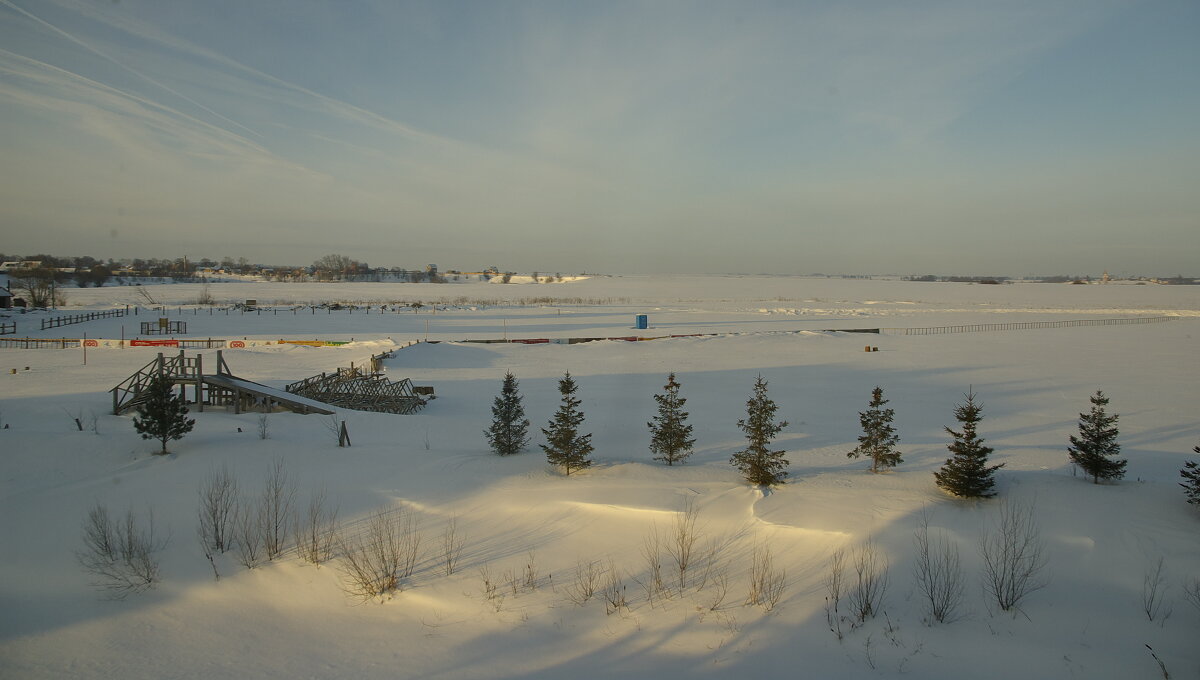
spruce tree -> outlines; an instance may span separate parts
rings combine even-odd
[[[1110,400],[1099,390],[1090,399],[1092,407],[1089,413],[1081,413],[1079,421],[1079,436],[1070,436],[1069,458],[1087,474],[1093,477],[1093,483],[1098,484],[1100,479],[1119,479],[1124,476],[1127,460],[1114,458],[1120,451],[1120,446],[1117,440],[1118,431],[1116,424],[1119,416],[1106,414],[1105,408]]]
[[[540,445],[546,454],[548,462],[554,465],[563,467],[568,477],[572,471],[589,467],[593,463],[588,457],[593,450],[591,442],[592,433],[580,435],[579,430],[585,416],[579,409],[581,401],[574,396],[578,386],[567,371],[563,379],[559,379],[559,390],[562,397],[562,402],[550,422],[548,427],[541,430],[547,440],[546,444]]]
[[[954,416],[963,425],[960,433],[948,427],[943,428],[953,437],[953,442],[947,446],[952,455],[938,472],[934,473],[936,483],[942,489],[956,496],[970,498],[983,498],[995,496],[993,473],[1004,465],[987,466],[988,457],[994,450],[984,445],[976,430],[977,423],[982,419],[982,405],[975,402],[975,395],[972,390],[966,395],[966,402],[955,407]]]
[[[158,439],[161,443],[160,455],[168,454],[167,441],[181,439],[183,435],[192,430],[195,423],[195,419],[187,419],[188,410],[184,403],[183,397],[174,393],[171,382],[159,376],[151,380],[144,393],[146,397],[137,408],[138,416],[133,418],[134,427],[143,439]]]
[[[510,455],[522,451],[529,442],[528,428],[531,422],[526,419],[522,403],[523,399],[518,390],[518,382],[511,372],[506,372],[502,385],[501,394],[495,398],[492,408],[493,418],[492,424],[484,433],[492,451],[501,456]]]
[[[783,455],[783,450],[770,451],[771,440],[789,424],[785,421],[777,423],[773,420],[778,407],[767,395],[767,382],[760,374],[756,380],[752,397],[747,401],[747,418],[738,422],[738,427],[746,433],[748,448],[733,454],[730,461],[752,485],[770,486],[784,483],[789,462]]]
[[[658,413],[648,425],[651,433],[650,451],[655,454],[654,459],[671,465],[675,462],[681,462],[691,455],[695,439],[691,437],[692,425],[686,422],[689,414],[682,409],[687,400],[679,395],[680,384],[676,382],[675,373],[670,373],[663,394],[652,395],[658,405]]]
[[[895,446],[898,442],[898,437],[892,424],[894,417],[894,409],[881,407],[889,401],[882,398],[882,388],[876,386],[872,392],[872,398],[867,411],[859,412],[861,426],[864,434],[858,438],[859,444],[853,451],[846,453],[848,457],[857,458],[863,455],[872,459],[872,473],[878,473],[880,467],[893,467],[902,462],[901,453],[895,450]]]
[[[1196,461],[1187,461],[1184,468],[1180,470],[1180,475],[1186,480],[1179,485],[1184,488],[1189,503],[1195,505],[1200,506],[1200,462]],[[1200,446],[1197,446],[1192,448],[1195,453],[1200,454]]]

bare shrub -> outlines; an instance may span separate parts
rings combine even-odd
[[[82,418],[82,410],[78,408],[72,411],[64,407],[59,407],[63,412],[73,423],[78,431],[83,431],[84,428]]]
[[[856,623],[860,624],[877,615],[882,609],[882,605],[889,584],[889,567],[887,559],[880,552],[873,540],[869,540],[859,547],[853,562],[855,581],[848,590],[847,597],[851,615]]]
[[[918,590],[925,599],[929,619],[941,623],[951,622],[957,618],[957,612],[962,604],[964,595],[964,578],[957,546],[944,536],[930,537],[928,516],[923,510],[920,524],[914,534],[914,541],[916,545],[915,574]]]
[[[500,612],[502,608],[504,599],[504,594],[498,591],[498,584],[491,574],[489,565],[485,564],[479,567],[479,573],[481,580],[481,589],[485,598],[491,605],[496,612]]]
[[[528,590],[536,590],[539,583],[539,573],[534,552],[530,551],[527,556],[523,571],[523,587]]]
[[[1143,611],[1151,622],[1158,620],[1165,622],[1172,612],[1172,608],[1168,606],[1164,612],[1164,599],[1167,588],[1164,572],[1164,558],[1160,556],[1154,566],[1149,568],[1144,572],[1142,596]]]
[[[337,520],[338,508],[328,506],[325,489],[322,489],[312,495],[305,513],[295,523],[295,540],[297,555],[302,561],[318,566],[332,559],[337,541]]]
[[[343,574],[343,582],[346,592],[365,601],[392,593],[400,589],[404,578],[408,578],[412,574],[419,550],[420,536],[416,531],[413,516],[402,508],[397,510],[386,509],[377,511],[367,519],[365,529],[356,536],[339,541],[340,564]]]
[[[132,510],[127,511],[123,521],[112,522],[105,506],[98,504],[89,511],[83,527],[83,548],[75,554],[83,569],[97,578],[92,585],[115,599],[122,599],[132,593],[141,592],[152,587],[159,579],[159,563],[157,555],[166,544],[166,540],[156,538],[152,513],[148,513],[144,527],[140,525]]]
[[[282,458],[277,458],[265,482],[262,492],[259,516],[261,521],[262,543],[266,559],[271,562],[284,551],[290,528],[296,488],[290,481]]]
[[[218,469],[212,470],[199,489],[198,528],[199,539],[207,554],[224,553],[232,548],[238,496],[238,485],[236,480],[224,464]]]
[[[402,554],[401,577],[406,578],[411,577],[415,570],[416,565],[420,555],[420,548],[422,541],[422,537],[416,525],[416,518],[411,512],[402,511],[398,522],[401,535]]]
[[[647,573],[643,580],[637,580],[645,592],[649,603],[653,605],[655,598],[667,591],[663,575],[662,552],[662,540],[656,525],[652,525],[644,537],[640,552],[644,562]]]
[[[215,304],[215,300],[211,292],[210,284],[206,282],[201,285],[201,290],[196,299],[195,304],[202,305],[211,306]]]
[[[442,536],[441,547],[442,568],[445,575],[451,575],[456,571],[463,547],[463,539],[458,530],[457,517],[451,517],[447,523]]]
[[[692,582],[697,592],[705,590],[711,583],[727,589],[729,566],[727,561],[723,556],[726,550],[732,543],[734,538],[731,534],[708,539],[697,565],[699,572]],[[722,594],[721,599],[725,599]]]
[[[620,611],[628,606],[626,596],[626,586],[619,569],[611,558],[607,564],[606,575],[601,591],[606,604],[606,613],[610,614]]]
[[[580,559],[577,563],[571,581],[566,588],[566,594],[568,599],[577,605],[582,605],[591,599],[598,590],[604,570],[598,562]]]
[[[520,588],[521,581],[518,575],[518,571],[513,568],[505,568],[501,575],[501,581],[514,598],[518,596]]]
[[[1034,516],[1034,503],[1022,508],[1008,501],[1001,503],[998,519],[993,529],[984,533],[980,550],[984,563],[983,585],[985,591],[1003,611],[1021,611],[1018,604],[1030,594],[1044,587],[1046,583],[1042,576],[1046,561],[1044,543]]]
[[[842,616],[840,612],[841,601],[845,593],[846,584],[845,582],[846,552],[844,548],[839,548],[831,555],[825,579],[826,592],[825,609],[827,624],[839,641],[844,637],[842,629]]]
[[[269,438],[269,417],[266,413],[258,415],[257,421],[257,429],[260,440],[265,440]]]
[[[756,544],[753,549],[747,603],[760,606],[766,611],[772,611],[780,600],[786,586],[786,572],[774,568],[772,553],[769,544]]]
[[[710,571],[707,583],[711,583],[712,588],[709,595],[705,600],[705,608],[709,611],[721,611],[728,594],[729,584],[729,580],[728,567],[723,565]]]
[[[487,600],[492,600],[498,597],[497,590],[497,585],[491,574],[489,565],[485,564],[479,567],[478,572],[481,579],[481,590]]]
[[[1182,587],[1185,601],[1200,610],[1200,578],[1192,577],[1185,580]]]
[[[339,419],[338,415],[330,415],[328,420],[324,421],[325,428],[329,431],[333,438],[337,443],[339,447],[349,447],[351,444],[348,431],[345,420]]]
[[[666,551],[674,566],[676,581],[678,590],[681,596],[688,585],[688,572],[693,562],[693,555],[698,536],[696,526],[698,511],[695,506],[694,499],[689,497],[685,499],[682,510],[676,515],[674,524],[666,542]]]
[[[1170,675],[1164,663],[1154,650],[1149,644],[1144,644],[1155,661],[1159,667],[1164,680],[1170,680]]]
[[[262,531],[263,519],[262,521],[260,504],[250,497],[244,497],[238,502],[233,526],[234,538],[233,543],[238,563],[248,569],[252,569],[258,566],[263,561]]]

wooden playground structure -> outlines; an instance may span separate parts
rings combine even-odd
[[[370,371],[360,367],[340,368],[333,374],[324,373],[287,385],[285,389],[288,393],[335,406],[356,410],[402,414],[415,413],[425,406],[426,401],[420,394],[432,395],[432,388],[415,387],[408,378],[393,382],[382,375],[382,357],[372,357]]]
[[[137,372],[110,390],[113,400],[113,414],[118,415],[136,408],[144,401],[147,387],[155,380],[162,379],[178,386],[185,401],[195,405],[201,413],[206,406],[233,407],[235,414],[245,411],[270,412],[279,409],[305,414],[312,413],[330,415],[335,413],[328,405],[291,395],[281,390],[240,378],[232,374],[220,351],[217,351],[216,372],[211,374],[205,372],[202,353],[190,358],[181,350],[178,355],[168,357],[162,353]],[[188,399],[188,390],[192,391],[193,399]]]
[[[181,350],[178,355],[168,356],[162,353],[134,374],[111,389],[114,416],[136,408],[144,401],[147,388],[154,380],[163,379],[178,387],[183,398],[202,412],[206,406],[233,407],[234,413],[285,410],[303,414],[335,414],[334,408],[401,414],[415,413],[425,406],[426,402],[416,391],[432,396],[433,387],[415,388],[409,379],[393,382],[382,375],[382,355],[371,358],[369,371],[360,368],[338,369],[336,373],[319,375],[289,385],[283,390],[244,379],[232,374],[219,349],[214,373],[205,373],[202,353],[190,358]]]

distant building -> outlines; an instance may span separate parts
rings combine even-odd
[[[10,289],[10,282],[9,277],[5,274],[0,274],[0,309],[11,309],[13,306],[13,301],[14,297]]]
[[[9,272],[14,270],[31,269],[37,269],[42,267],[42,261],[8,261],[6,262],[0,263],[0,272]]]

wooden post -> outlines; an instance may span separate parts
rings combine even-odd
[[[195,398],[199,412],[203,412],[204,407],[203,392],[203,376],[202,353],[197,353],[196,376]]]

